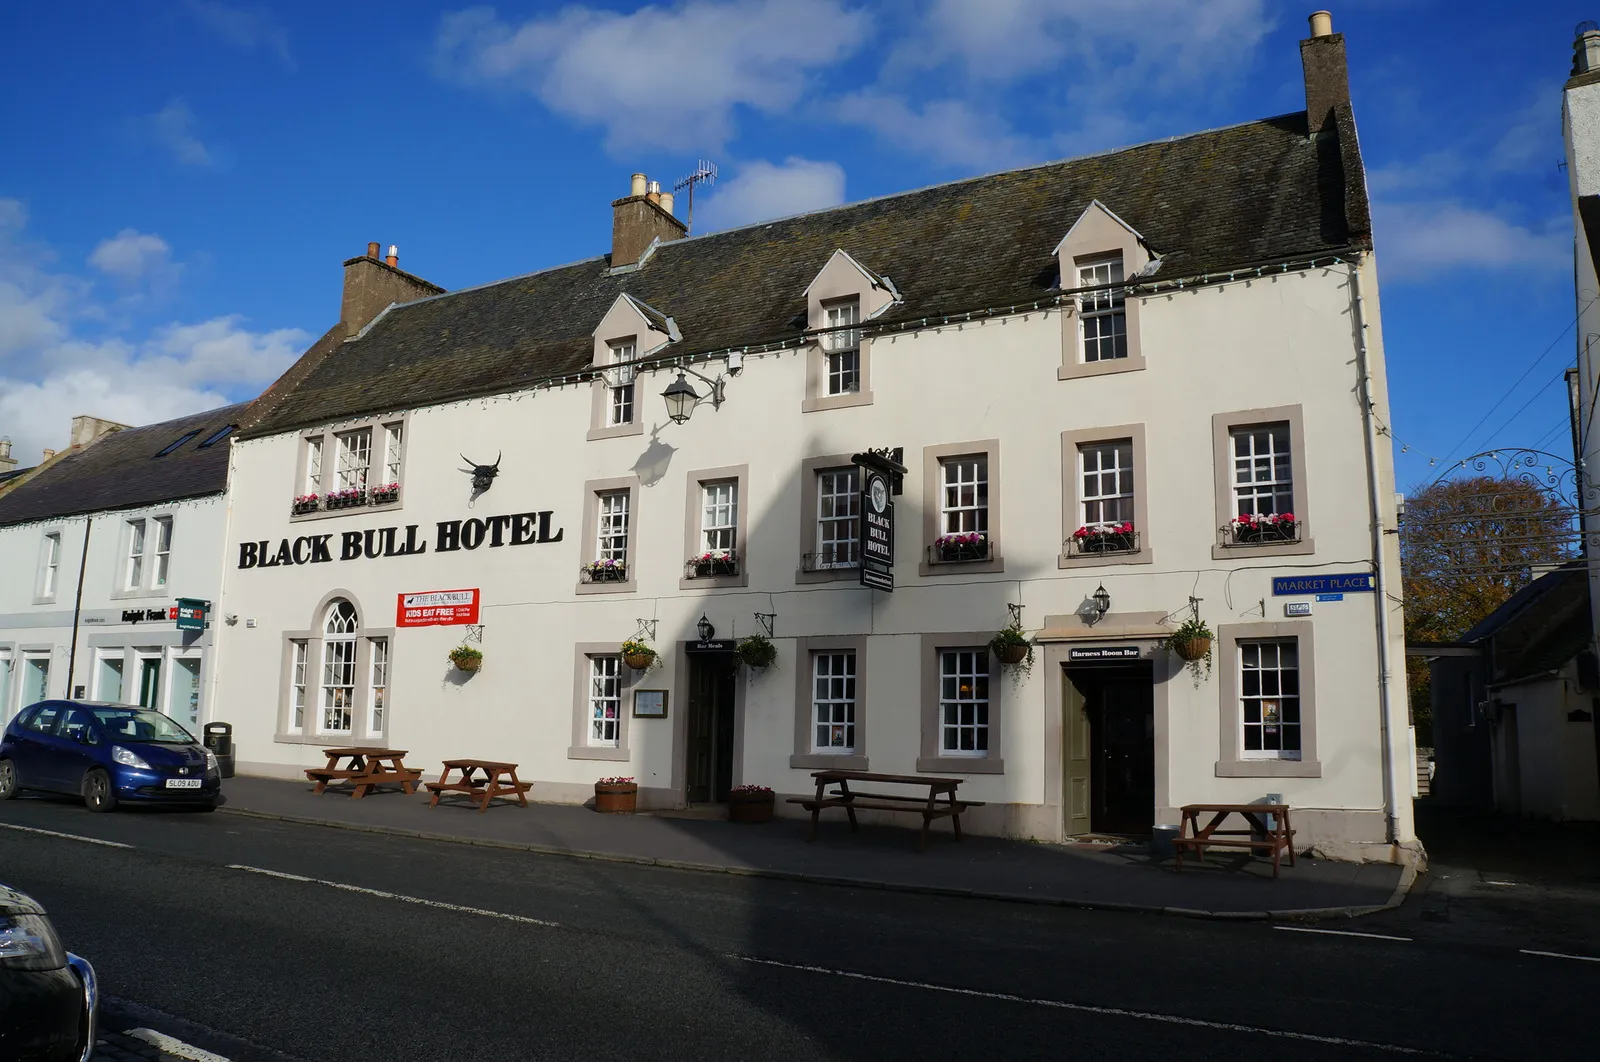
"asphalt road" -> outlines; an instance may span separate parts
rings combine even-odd
[[[146,1007],[189,1040],[238,1060],[668,1059],[1218,1058],[1585,1057],[1593,1050],[1585,1011],[1600,989],[1600,963],[1523,953],[1524,948],[1599,955],[1589,940],[1546,925],[1543,938],[1475,940],[1458,921],[1431,938],[1422,915],[1289,927],[1073,910],[698,874],[214,815],[147,811],[94,817],[75,804],[25,799],[0,806],[0,878],[45,902],[69,946],[95,962],[106,993]],[[1332,935],[1299,929],[1330,929],[1411,939]]]

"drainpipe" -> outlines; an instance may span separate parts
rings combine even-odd
[[[1371,532],[1374,572],[1378,660],[1380,672],[1378,685],[1382,757],[1383,799],[1387,842],[1392,845],[1399,841],[1396,807],[1400,786],[1396,774],[1397,763],[1392,746],[1392,709],[1390,647],[1391,643],[1387,602],[1388,577],[1383,538],[1381,494],[1376,457],[1377,439],[1371,394],[1371,376],[1368,363],[1367,324],[1364,317],[1364,301],[1361,291],[1361,259],[1358,255],[1349,272],[1356,337],[1357,359],[1371,517]]]
[[[82,597],[90,535],[92,528],[92,514],[86,515],[85,533],[76,592],[73,619],[71,645],[69,651],[69,662],[65,693],[66,699],[71,699],[80,624]]]

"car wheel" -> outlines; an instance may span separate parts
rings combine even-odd
[[[83,785],[83,796],[89,810],[95,812],[111,812],[117,805],[117,798],[109,775],[104,770],[92,770],[86,775]]]
[[[197,805],[197,809],[201,812],[215,812],[220,804],[215,800],[213,800]]]
[[[14,763],[8,759],[0,759],[0,800],[8,800],[13,799],[18,795],[19,789],[16,769]]]

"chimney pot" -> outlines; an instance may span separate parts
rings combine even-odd
[[[385,261],[388,266],[398,268],[398,250],[397,245],[390,245],[388,255]]]
[[[1313,38],[1330,36],[1333,32],[1331,11],[1321,10],[1312,13],[1309,18],[1310,26],[1310,34]]]
[[[50,448],[44,448],[42,451],[42,460],[47,461],[56,455],[57,451]]]
[[[377,242],[369,242],[367,252],[367,257],[375,259],[379,258],[380,254],[380,244]]]
[[[647,179],[645,173],[634,173],[631,178],[630,197],[637,197],[644,196],[648,190],[647,185]]]
[[[653,181],[648,182],[648,190],[646,194],[647,200],[653,203],[659,203],[660,197],[660,187],[659,182]]]
[[[674,212],[674,193],[670,192],[661,192],[659,198],[659,204],[663,210],[670,214]]]

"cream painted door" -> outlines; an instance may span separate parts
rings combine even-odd
[[[1063,685],[1063,703],[1064,826],[1067,837],[1090,832],[1090,782],[1091,772],[1089,719],[1084,695],[1063,670],[1061,677]]]

